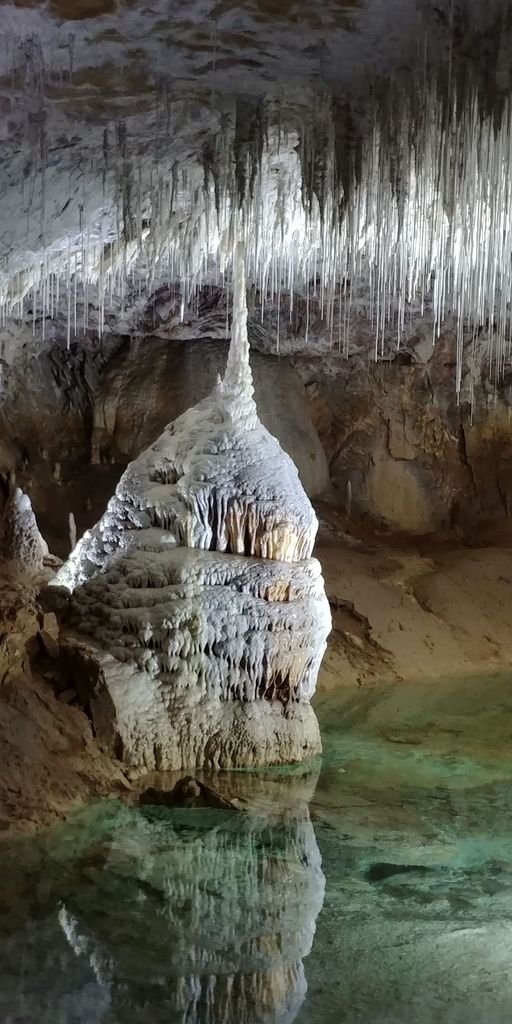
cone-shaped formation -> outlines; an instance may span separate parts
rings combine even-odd
[[[35,515],[33,511],[30,499],[20,488],[15,488],[11,493],[7,501],[0,524],[0,558],[5,561],[13,563],[19,570],[31,574],[36,574],[42,569],[43,559],[48,553],[48,548],[39,531]]]
[[[94,639],[100,672],[91,703],[98,733],[111,740],[136,770],[194,766],[244,766],[300,760],[320,750],[318,727],[310,703],[331,622],[319,564],[311,556],[318,523],[293,463],[259,421],[253,395],[247,343],[244,255],[240,247],[236,254],[233,334],[226,375],[212,395],[167,427],[157,443],[128,467],[100,523],[84,536],[54,582],[72,589],[71,626]]]

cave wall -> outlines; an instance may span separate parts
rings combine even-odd
[[[454,384],[455,338],[447,332],[425,361],[414,358],[414,347],[378,364],[357,356],[344,360],[337,353],[316,355],[302,353],[293,360],[304,382],[314,423],[326,451],[332,483],[341,505],[355,519],[367,519],[395,530],[419,533],[450,529],[462,535],[471,534],[483,521],[509,518],[512,510],[512,375],[506,376],[496,385],[490,381],[484,365],[473,382],[473,401],[456,402]],[[468,396],[470,388],[467,379],[462,394]]]
[[[42,345],[20,329],[15,339],[5,337],[0,353],[2,404],[0,411],[0,480],[5,498],[10,476],[30,494],[40,526],[52,549],[62,557],[69,553],[68,518],[71,511],[75,517],[79,535],[99,519],[125,467],[159,436],[166,425],[209,393],[218,374],[225,371],[226,341],[193,342],[149,337],[136,339],[112,337],[101,342],[83,338],[68,350],[57,337]],[[260,419],[296,462],[306,492],[313,497],[323,492],[330,484],[326,457],[310,416],[302,382],[290,362],[255,352],[251,358]]]
[[[353,520],[416,534],[449,529],[464,537],[476,532],[484,521],[509,519],[512,508],[512,373],[493,385],[484,361],[473,379],[473,404],[469,403],[468,369],[463,384],[461,405],[455,403],[455,337],[447,330],[435,347],[414,335],[406,348],[376,363],[368,357],[368,341],[363,332],[347,358],[329,347],[316,321],[311,342],[278,358],[271,352],[276,339],[268,325],[252,335],[252,364],[261,419],[295,461],[309,497],[330,493],[339,509],[348,512]],[[206,395],[225,364],[226,343],[218,338],[191,340],[192,324],[187,337],[111,335],[101,341],[84,338],[67,349],[58,336],[41,345],[26,328],[11,328],[0,337],[0,486],[6,494],[8,474],[14,470],[17,483],[28,490],[42,529],[54,551],[63,556],[68,553],[68,515],[73,511],[80,534],[99,518],[125,466],[158,437],[164,426]],[[222,329],[210,316],[199,323],[204,330]]]

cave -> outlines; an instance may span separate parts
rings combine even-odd
[[[509,939],[512,897],[512,1],[497,0],[165,0],[0,0],[0,870],[0,1021],[10,1024],[385,1024],[508,1024],[511,1014]]]

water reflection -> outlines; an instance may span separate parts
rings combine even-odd
[[[303,961],[311,950],[317,917],[322,906],[325,882],[307,803],[315,790],[315,778],[259,778],[241,775],[226,779],[243,811],[117,807],[115,814],[98,809],[99,818],[58,830],[58,835],[39,843],[39,888],[28,894],[27,921],[14,931],[3,928],[1,977],[2,1020],[12,1024],[72,1024],[115,1024],[152,1022],[208,1024],[287,1024],[296,1018],[307,990]],[[18,879],[36,876],[33,863],[18,872]],[[13,855],[10,868],[14,876],[20,858]]]
[[[435,693],[431,684],[379,690],[327,699],[323,712],[324,757],[318,785],[314,776],[219,774],[213,782],[220,795],[219,809],[165,809],[104,803],[80,812],[66,825],[39,836],[0,845],[0,1024],[287,1024],[511,1024],[510,954],[512,930],[512,823],[510,731],[512,704],[512,676],[502,678],[446,681]],[[227,812],[225,797],[238,808]]]

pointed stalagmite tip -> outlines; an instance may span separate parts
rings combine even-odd
[[[245,261],[246,257],[245,244],[239,240],[234,247],[233,258],[233,314],[231,339],[224,382],[224,388],[229,391],[233,390],[244,393],[247,397],[251,397],[253,393],[252,374],[249,359],[249,345],[247,327],[248,312],[247,307]]]

